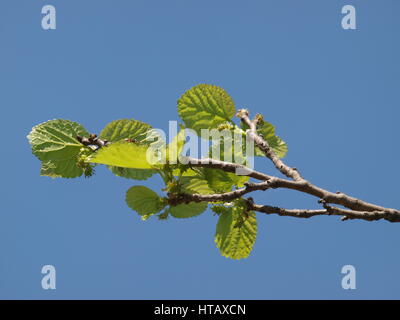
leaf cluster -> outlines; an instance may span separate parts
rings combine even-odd
[[[247,258],[253,247],[257,233],[256,213],[248,210],[246,203],[243,199],[237,199],[231,203],[181,202],[183,194],[211,194],[228,192],[241,187],[249,180],[249,176],[240,176],[217,169],[207,168],[196,168],[180,163],[186,139],[185,129],[192,129],[200,136],[203,130],[224,130],[244,136],[248,128],[242,124],[238,126],[233,119],[236,112],[234,101],[224,89],[215,85],[200,84],[188,90],[178,99],[177,106],[178,113],[182,121],[181,130],[168,145],[157,131],[150,125],[134,119],[121,119],[110,122],[95,138],[105,142],[100,146],[81,143],[83,139],[93,137],[83,126],[70,120],[58,119],[48,121],[33,127],[28,137],[33,153],[41,162],[40,175],[55,178],[76,178],[82,176],[89,177],[93,175],[95,166],[104,165],[116,176],[136,180],[145,180],[155,175],[160,175],[165,185],[160,194],[142,185],[132,186],[126,193],[126,204],[139,214],[143,221],[155,215],[162,221],[171,217],[179,219],[195,217],[205,212],[209,205],[218,218],[215,236],[215,242],[222,255],[234,259]],[[226,144],[222,138],[211,141],[209,157],[222,160],[228,157],[246,165],[245,143],[239,150],[235,150],[235,146]],[[287,146],[281,138],[275,135],[275,129],[273,125],[264,120],[259,122],[258,131],[280,158],[287,153]],[[256,147],[254,156],[264,156],[263,152]]]

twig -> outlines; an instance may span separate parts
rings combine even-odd
[[[297,169],[288,166],[280,159],[269,145],[268,142],[263,139],[257,132],[257,124],[260,120],[260,117],[256,117],[252,122],[250,119],[248,110],[244,109],[240,109],[237,114],[241,121],[249,127],[247,134],[249,138],[253,140],[256,145],[263,151],[266,157],[270,159],[278,170],[282,173],[288,177],[298,181],[303,180]]]
[[[384,211],[360,211],[348,210],[340,208],[324,205],[325,209],[316,210],[294,209],[287,209],[265,205],[260,205],[249,202],[249,209],[252,210],[268,214],[277,214],[281,216],[288,216],[300,218],[308,218],[319,215],[331,215],[342,216],[341,220],[356,219],[371,221],[383,219],[387,220],[391,222],[400,222],[400,215],[394,215],[390,212]]]
[[[238,171],[245,172],[247,177],[248,176],[258,180],[267,180],[271,179],[271,176],[265,174],[251,169],[242,165],[223,161],[210,158],[204,158],[200,159],[191,157],[183,157],[186,163],[190,164],[193,167],[203,167],[215,169],[220,169],[227,172],[235,173]]]
[[[199,202],[228,202],[240,198],[244,195],[252,192],[258,190],[262,190],[264,191],[273,187],[269,181],[258,183],[246,183],[244,188],[242,188],[232,191],[224,193],[208,194],[197,194],[199,193],[192,194],[186,193],[174,194],[170,193],[168,194],[169,200],[169,204],[173,205],[177,205],[182,203]]]
[[[341,205],[349,209],[356,211],[367,211],[371,212],[376,211],[387,212],[392,215],[400,215],[400,211],[398,210],[387,208],[366,202],[339,192],[334,193],[321,188],[312,184],[303,178],[298,181],[288,180],[273,176],[263,174],[257,171],[251,170],[249,176],[261,180],[268,181],[268,186],[275,189],[279,188],[290,189],[309,194],[323,200],[326,203],[331,203]],[[209,159],[201,159],[189,158],[191,165],[199,167],[211,168],[215,168],[230,172],[234,172],[236,168],[242,166],[240,165],[217,160]],[[261,190],[258,187],[251,191]],[[266,185],[261,183],[261,187]]]

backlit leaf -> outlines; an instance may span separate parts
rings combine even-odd
[[[154,214],[162,210],[165,206],[161,198],[155,192],[148,188],[144,186],[133,186],[127,191],[126,196],[126,202],[129,207],[135,211],[140,215],[146,218],[150,215]]]
[[[76,138],[78,135],[83,136],[88,136],[89,134],[84,127],[77,123],[67,120],[58,119],[56,120],[51,120],[34,127],[28,136],[28,139],[32,147],[33,154],[43,161],[50,160],[64,160],[73,158],[77,156],[82,146]]]
[[[257,222],[255,213],[252,211],[245,213],[243,212],[243,208],[239,206],[224,208],[219,205],[217,213],[219,213],[219,219],[216,230],[215,241],[218,248],[219,248],[222,255],[228,258],[235,259],[240,259],[248,257],[252,249],[256,239],[257,231]]]
[[[126,168],[145,169],[153,169],[152,165],[147,161],[146,155],[148,147],[147,145],[139,145],[134,143],[126,142],[116,142],[102,148],[95,153],[89,160],[89,162],[102,164]]]
[[[146,135],[151,129],[150,125],[137,120],[131,119],[119,119],[111,122],[104,128],[100,134],[100,138],[106,140],[110,142],[116,142],[128,139],[133,142],[134,141],[138,143],[140,142],[144,142]],[[112,166],[108,166],[111,172],[116,175],[122,177],[129,179],[144,180],[152,176],[155,172],[154,170],[140,169],[127,168]]]
[[[195,130],[200,136],[201,132],[200,129],[207,129],[214,128],[223,123],[231,120],[235,113],[235,106],[233,100],[225,90],[217,86],[206,84],[200,84],[186,91],[178,100],[178,112],[186,127]]]
[[[182,204],[175,206],[171,206],[170,209],[170,213],[173,217],[178,218],[188,218],[200,215],[202,213],[207,209],[207,203],[203,202],[198,203],[192,202],[193,203],[186,204]]]
[[[146,133],[151,129],[151,125],[132,119],[121,119],[110,122],[100,133],[100,138],[107,140],[111,142],[117,142],[126,139],[134,139],[138,141],[138,142],[143,141],[146,137]]]

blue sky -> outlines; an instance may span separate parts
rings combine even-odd
[[[113,1],[3,0],[0,4],[0,62],[2,162],[0,229],[0,298],[66,299],[70,298],[153,299],[263,299],[300,298],[307,299],[400,298],[399,225],[386,222],[340,221],[335,217],[319,217],[305,220],[286,217],[258,215],[259,233],[253,252],[247,260],[235,261],[221,257],[213,242],[217,219],[209,211],[194,219],[160,221],[153,219],[144,222],[124,204],[124,194],[130,186],[142,183],[118,178],[102,167],[92,179],[58,180],[39,176],[39,162],[31,153],[26,137],[32,126],[50,119],[63,118],[81,122],[90,132],[98,132],[112,119],[135,118],[166,130],[169,120],[177,120],[176,101],[185,90],[198,83],[210,83],[222,86],[233,96],[237,107],[248,107],[253,113],[260,112],[277,127],[277,132],[289,145],[286,163],[298,168],[308,180],[332,191],[338,190],[384,206],[400,208],[398,159],[400,155],[398,125],[399,109],[399,62],[400,2],[393,0],[299,1],[155,0]],[[289,191],[276,191],[255,194],[256,202],[293,208],[319,208],[315,198]],[[57,30],[45,31],[41,28],[41,7],[48,3],[57,9]],[[357,30],[342,30],[341,25],[341,7],[349,3],[357,9]],[[55,265],[57,272],[57,290],[41,289],[41,267],[47,264]],[[343,290],[341,268],[349,263],[357,269],[357,290]],[[272,174],[272,166],[264,159],[258,159],[255,168]],[[152,178],[142,184],[157,190],[162,186],[159,178]]]

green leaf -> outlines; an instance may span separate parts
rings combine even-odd
[[[42,160],[41,171],[42,176],[70,178],[78,177],[85,173],[90,172],[84,170],[84,168],[91,169],[89,165],[82,167],[79,166],[79,157],[83,154],[91,151],[78,142],[76,138],[78,135],[83,136],[88,136],[89,134],[82,126],[75,122],[67,120],[58,119],[45,122],[34,127],[28,136],[29,141],[32,147],[32,153]]]
[[[178,100],[178,112],[186,127],[195,130],[200,136],[201,132],[200,129],[207,129],[214,128],[223,123],[231,120],[235,113],[235,106],[233,100],[225,90],[217,86],[206,84],[200,84],[186,91]]]
[[[215,241],[218,248],[219,248],[222,255],[228,258],[237,259],[247,258],[251,252],[256,239],[257,231],[257,222],[255,213],[252,211],[245,213],[243,208],[239,206],[231,207],[223,209],[220,205],[217,211],[219,215],[219,219],[216,230]]]
[[[243,187],[245,182],[249,180],[249,176],[238,176],[233,173],[226,172],[219,169],[201,168],[196,168],[195,175],[191,176],[183,176],[180,180],[182,184],[183,190],[188,193],[196,193],[205,194],[220,193],[227,192],[232,190],[233,186]]]
[[[226,172],[220,169],[216,169],[204,168],[204,176],[207,181],[210,188],[214,191],[218,193],[222,193],[231,191],[234,186],[243,187],[245,182],[249,181],[249,176],[238,176],[233,173]]]
[[[222,193],[231,191],[234,184],[232,180],[228,175],[228,173],[222,170],[218,169],[216,169],[204,168],[204,174],[210,188],[214,191],[218,193]]]
[[[244,187],[246,182],[248,182],[250,178],[249,176],[243,175],[236,175],[233,173],[227,173],[231,180],[233,181],[234,185],[240,188]]]
[[[151,215],[156,213],[162,210],[166,206],[162,200],[155,192],[148,188],[144,186],[133,186],[127,191],[126,196],[126,202],[129,207],[135,211],[145,219],[146,219]]]
[[[192,202],[194,203],[185,204],[181,204],[176,206],[171,206],[170,208],[170,212],[173,217],[178,218],[188,218],[200,215],[202,213],[206,210],[208,205],[204,202],[196,203]]]
[[[151,129],[151,125],[132,119],[121,119],[119,120],[115,120],[110,123],[102,130],[100,134],[100,138],[107,140],[111,142],[117,142],[126,139],[134,139],[140,142],[146,138],[146,133]]]
[[[275,135],[275,126],[268,122],[263,120],[262,124],[257,126],[257,132],[267,141],[269,145],[277,155],[278,157],[282,158],[287,154],[288,148],[285,142],[279,137]],[[265,156],[265,154],[255,145],[255,156]],[[247,130],[249,126],[242,124],[242,129]]]
[[[213,205],[211,208],[211,209],[215,214],[220,215],[226,212],[228,208],[223,205],[219,204],[217,205]]]
[[[75,178],[81,176],[83,173],[83,169],[76,166],[77,159],[73,158],[72,159],[62,160],[50,160],[42,162],[40,174],[43,176],[48,176],[54,178],[59,178],[57,177],[66,178]]]
[[[77,123],[67,120],[58,119],[45,122],[34,127],[28,136],[28,139],[32,147],[33,154],[43,161],[54,160],[62,160],[71,159],[77,156],[82,146],[76,139],[77,135],[84,136],[88,136],[89,134],[84,127]]]
[[[129,179],[140,180],[145,180],[149,178],[155,173],[156,173],[156,170],[148,169],[141,169],[127,168],[112,166],[108,166],[111,172],[117,176]]]
[[[116,142],[128,139],[136,140],[138,142],[144,142],[145,144],[146,135],[151,129],[151,125],[132,119],[121,119],[110,122],[100,133],[100,138],[107,140],[111,142]],[[126,168],[113,166],[108,166],[110,171],[117,176],[123,177],[129,179],[141,180],[145,180],[152,176],[155,172],[154,170]]]
[[[204,176],[197,175],[193,176],[188,176],[182,177],[180,181],[181,181],[182,185],[184,191],[188,193],[210,194],[214,193],[213,192],[213,191],[209,186],[208,182],[205,178]]]
[[[185,177],[196,176],[197,174],[197,172],[187,166],[187,168],[182,174],[181,171],[179,168],[173,170],[173,175],[176,176],[181,176]]]
[[[274,151],[277,155],[277,156],[281,158],[285,157],[285,156],[288,151],[288,149],[287,145],[280,137],[276,136],[272,138],[271,138],[268,140],[267,141],[270,146]],[[262,156],[266,155],[257,148],[262,154]]]
[[[104,147],[97,151],[94,155],[89,158],[89,162],[102,164],[126,168],[145,169],[153,169],[152,165],[147,161],[146,155],[148,147],[147,145],[139,145],[134,143],[126,142],[116,142]]]

